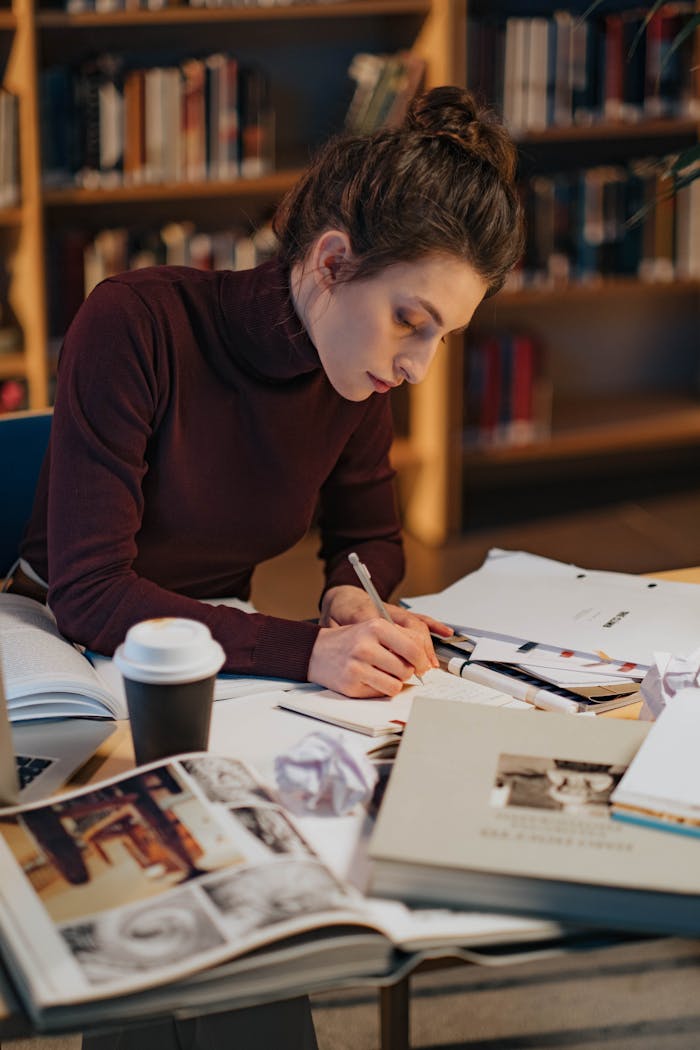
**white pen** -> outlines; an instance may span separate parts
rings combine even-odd
[[[360,581],[364,589],[372,601],[378,613],[390,623],[394,623],[392,618],[379,595],[373,583],[368,569],[360,560],[356,552],[352,552],[348,554],[348,559]],[[421,684],[424,684],[421,676],[414,672],[416,677]]]

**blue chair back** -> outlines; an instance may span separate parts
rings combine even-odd
[[[52,416],[51,410],[0,415],[0,526],[0,579],[5,576],[18,556],[20,543],[25,526],[30,516],[38,476],[48,443]]]

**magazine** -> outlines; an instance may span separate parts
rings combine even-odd
[[[233,758],[198,752],[151,764],[47,803],[0,810],[0,945],[8,971],[35,1031],[75,1030],[108,1015],[113,1020],[220,1003],[221,1008],[296,994],[358,978],[377,980],[393,971],[408,952],[438,944],[488,949],[489,944],[550,943],[565,932],[558,923],[476,913],[412,912],[396,902],[367,901],[356,888],[341,881],[318,856],[270,787],[246,764]]]

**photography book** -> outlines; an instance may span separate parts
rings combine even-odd
[[[529,718],[516,711],[417,699],[404,734],[368,850],[373,863],[369,892],[413,904],[425,903],[547,916],[563,921],[638,931],[692,936],[700,933],[700,884],[697,842],[684,836],[671,836],[611,819],[609,797],[646,737],[649,723],[538,712]]]
[[[700,770],[697,757],[697,743],[700,733],[700,688],[694,687],[681,690],[666,703],[632,762],[611,796],[613,817],[641,825],[696,836],[700,836]]]
[[[415,914],[395,902],[367,900],[356,888],[340,880],[320,858],[275,794],[249,766],[233,758],[199,752],[148,765],[46,803],[0,810],[0,949],[14,989],[35,1031],[76,1031],[96,1024],[198,1009],[223,1009],[305,993],[342,982],[377,981],[399,970],[410,952],[438,945],[486,952],[492,945],[549,945],[567,932],[558,924],[497,915],[426,911]]]
[[[0,657],[3,666],[10,721],[16,723],[37,719],[80,717],[111,719],[127,719],[127,705],[121,676],[109,657],[86,653],[62,635],[49,608],[29,598],[9,593],[0,593]],[[301,683],[278,679],[220,674],[215,683],[214,699],[226,699],[258,692],[296,687]],[[217,604],[235,604],[220,598]]]

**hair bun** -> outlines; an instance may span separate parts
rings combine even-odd
[[[517,161],[517,151],[506,129],[494,111],[479,105],[471,93],[456,86],[443,86],[415,96],[408,109],[404,123],[405,129],[450,142],[494,166],[508,183],[514,179]]]

